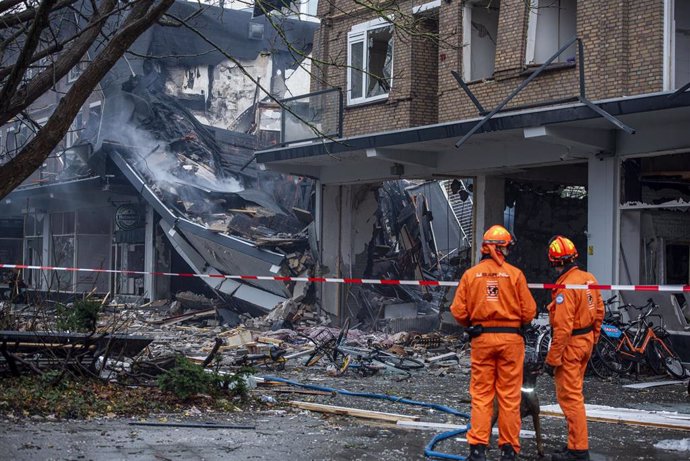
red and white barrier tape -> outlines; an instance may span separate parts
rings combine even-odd
[[[209,274],[137,271],[46,266],[11,264],[0,264],[0,269],[20,269],[77,272],[88,272],[133,275],[144,275],[182,277],[213,278],[243,280],[327,283],[360,284],[395,285],[405,285],[433,287],[438,286],[457,286],[459,281],[409,280],[375,279],[351,278],[305,277],[273,276],[239,275]],[[610,291],[635,291],[658,292],[690,292],[690,285],[619,285],[601,284],[593,285],[538,283],[530,283],[528,288],[535,289],[594,289]]]

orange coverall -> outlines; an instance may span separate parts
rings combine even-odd
[[[520,413],[521,391],[525,348],[523,337],[514,333],[485,333],[471,340],[471,371],[470,392],[472,400],[471,427],[467,435],[468,443],[474,445],[488,445],[490,434],[494,397],[498,397],[499,413],[499,446],[510,444],[516,452],[520,451],[519,435],[521,424]],[[480,324],[486,327],[518,327],[531,321],[536,313],[536,304],[528,288],[524,273],[506,262],[501,265],[487,257],[465,272],[462,277],[450,310],[457,322],[466,327]]]
[[[598,290],[558,289],[552,292],[552,302],[549,306],[549,315],[553,333],[551,345],[545,362],[554,368],[556,392],[558,401],[566,418],[568,429],[568,448],[572,450],[588,450],[588,434],[583,392],[583,383],[585,371],[595,343],[598,341],[604,314],[604,306],[602,298]],[[557,280],[556,284],[570,284],[589,285],[598,283],[593,275],[575,266],[564,271]],[[591,325],[593,328],[592,332],[579,335],[572,335],[573,330],[587,327]]]

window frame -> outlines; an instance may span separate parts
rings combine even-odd
[[[492,79],[495,72],[496,64],[496,53],[498,46],[495,47],[494,52],[494,70],[491,75],[477,79],[472,79],[472,67],[471,63],[472,59],[472,10],[480,0],[468,0],[463,4],[462,21],[462,72],[464,82],[480,81]],[[500,9],[500,1],[498,4]]]
[[[384,100],[388,99],[393,85],[394,52],[395,48],[393,44],[393,57],[391,60],[391,67],[390,88],[387,93],[369,97],[365,97],[368,79],[368,47],[366,46],[367,38],[370,32],[387,27],[392,27],[390,20],[383,18],[376,18],[376,19],[359,24],[352,27],[347,36],[347,86],[346,90],[347,98],[347,106],[351,106]],[[352,57],[351,49],[352,45],[358,43],[363,43],[362,60],[364,64],[362,78],[362,97],[352,98]]]
[[[525,54],[525,65],[529,66],[540,65],[544,62],[537,62],[536,59],[537,30],[539,18],[539,12],[538,14],[540,0],[530,0],[528,16],[528,21],[527,36]],[[577,6],[577,1],[575,0],[574,3],[576,8],[575,17],[575,29],[577,35],[577,25],[578,21]],[[551,64],[567,62],[560,60],[563,55],[561,55]],[[562,44],[561,45],[560,36],[558,42],[556,49],[554,51],[558,50]],[[561,0],[551,0],[559,2],[559,9]]]

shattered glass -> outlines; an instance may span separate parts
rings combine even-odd
[[[378,28],[368,33],[368,59],[367,68],[368,72],[367,81],[367,97],[371,97],[386,94],[390,91],[393,55],[393,26],[389,27]]]

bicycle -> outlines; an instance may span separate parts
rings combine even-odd
[[[600,355],[596,353],[596,344],[588,363],[588,370],[590,371],[600,378],[605,379],[611,378],[617,374],[608,366],[606,364]],[[611,307],[616,301],[617,295],[613,296],[604,302],[605,310],[605,315],[603,320],[601,336],[606,334],[605,329],[609,328],[613,325],[616,326],[621,324],[620,314],[618,312],[614,312]],[[600,339],[599,342],[606,341],[606,339]]]
[[[375,348],[366,348],[346,346],[347,336],[349,329],[349,320],[347,318],[337,337],[329,334],[320,344],[314,339],[310,340],[316,344],[314,350],[306,362],[305,366],[313,366],[325,357],[334,365],[337,376],[343,373],[350,367],[355,369],[364,376],[370,376],[384,369],[397,370],[406,373],[411,370],[424,368],[424,363],[413,358],[403,357]]]
[[[285,357],[286,350],[273,345],[268,352],[257,354],[245,354],[235,359],[232,363],[235,366],[264,366],[270,369],[283,370],[287,361]]]
[[[604,365],[617,374],[624,374],[629,372],[634,365],[645,361],[654,372],[659,373],[664,370],[674,378],[681,379],[685,377],[686,372],[677,353],[673,350],[668,338],[668,334],[662,326],[656,326],[648,319],[658,307],[650,298],[645,306],[640,307],[625,305],[618,308],[628,311],[631,307],[640,311],[636,320],[620,327],[612,323],[602,323],[601,333],[599,341],[595,346],[594,352]]]

